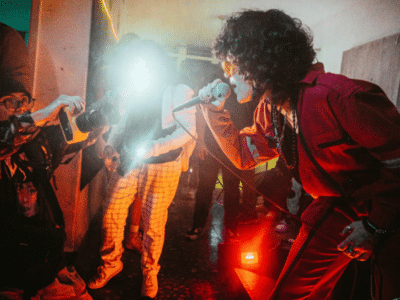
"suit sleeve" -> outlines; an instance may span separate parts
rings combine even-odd
[[[268,147],[268,142],[264,135],[258,128],[257,122],[250,127],[246,127],[239,131],[235,126],[227,110],[213,110],[202,107],[203,113],[207,123],[219,145],[225,154],[238,169],[245,170],[253,169],[258,165],[263,163],[277,156],[277,153]],[[257,117],[262,109],[257,108],[255,114]]]
[[[379,87],[374,85],[366,87],[362,86],[347,97],[333,103],[333,109],[340,123],[353,140],[368,150],[371,155],[381,162],[380,179],[367,187],[371,191],[372,205],[372,209],[369,218],[377,227],[385,229],[394,229],[400,225],[400,115],[394,106]]]

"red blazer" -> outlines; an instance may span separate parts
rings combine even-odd
[[[387,229],[398,227],[400,220],[400,114],[381,89],[372,83],[347,78],[343,76],[324,72],[323,65],[319,63],[315,65],[301,82],[301,90],[298,101],[298,114],[300,125],[311,153],[319,164],[338,182],[346,194],[354,198],[345,204],[360,216],[369,215],[370,220],[379,227]],[[239,169],[248,169],[277,156],[277,150],[271,147],[270,137],[273,137],[268,93],[260,101],[254,113],[254,124],[240,131],[235,129],[227,111],[203,109],[207,121],[223,151]],[[300,176],[304,189],[316,199],[309,207],[313,214],[311,222],[316,221],[329,205],[333,196],[341,196],[315,167],[306,154],[298,136],[297,143]],[[322,206],[316,214],[313,205]]]

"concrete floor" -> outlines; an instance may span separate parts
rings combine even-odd
[[[284,243],[282,248],[282,241],[293,235],[293,230],[284,234],[278,234],[273,230],[277,221],[268,214],[261,202],[257,207],[259,222],[254,224],[240,225],[239,232],[244,239],[241,243],[232,245],[223,242],[223,200],[219,197],[220,191],[216,189],[214,193],[215,199],[207,226],[202,236],[197,241],[188,241],[184,238],[185,234],[191,227],[194,208],[194,199],[188,195],[193,193],[193,189],[183,184],[188,180],[181,180],[176,196],[169,209],[169,215],[166,227],[166,235],[164,247],[160,261],[161,269],[158,276],[159,284],[159,291],[156,299],[166,299],[181,300],[185,299],[204,300],[230,300],[235,299],[246,300],[251,299],[233,270],[240,263],[232,258],[240,245],[257,245],[260,252],[260,263],[255,267],[249,267],[255,272],[274,280],[279,273],[287,254]],[[88,290],[94,300],[109,300],[116,299],[123,300],[140,299],[140,293],[142,277],[140,266],[140,254],[134,251],[126,250],[123,256],[124,269],[103,288],[96,290]],[[86,281],[93,275],[99,262],[100,232],[100,220],[96,220],[90,227],[89,231],[76,255],[74,265],[81,277]]]

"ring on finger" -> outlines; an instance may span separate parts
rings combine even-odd
[[[350,256],[354,256],[356,253],[354,249],[350,247],[348,247],[348,252]]]

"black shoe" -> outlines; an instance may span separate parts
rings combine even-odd
[[[199,227],[193,227],[191,230],[186,232],[186,238],[193,241],[198,239],[201,234],[202,234],[203,230],[203,228]]]
[[[251,211],[246,211],[246,210],[238,214],[237,218],[237,222],[240,224],[253,224],[258,222],[259,220],[257,214],[255,210]]]

